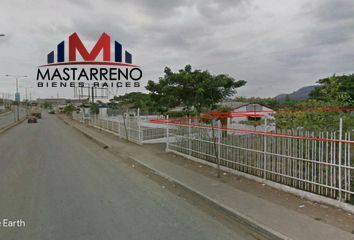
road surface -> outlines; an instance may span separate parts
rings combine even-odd
[[[55,116],[45,114],[38,124],[31,124],[23,123],[0,136],[0,221],[18,221],[13,223],[16,227],[0,226],[0,239],[24,239],[28,240],[55,239],[91,240],[130,239],[179,239],[188,240],[199,239],[204,240],[213,239],[255,239],[248,234],[226,226],[215,217],[177,196],[145,176],[95,144],[65,124]]]

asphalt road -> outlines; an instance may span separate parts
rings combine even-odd
[[[22,219],[25,223],[25,227],[8,227],[0,226],[0,239],[19,239],[34,240],[49,239],[72,240],[147,239],[157,240],[175,239],[188,240],[199,239],[203,240],[212,239],[255,239],[244,233],[240,233],[226,226],[216,218],[165,189],[160,185],[121,161],[117,158],[99,147],[54,116],[45,114],[38,124],[31,124],[23,123],[0,136],[0,223],[4,219],[17,220]]]
[[[15,117],[13,112],[10,113],[2,115],[0,115],[0,128],[6,127],[7,126],[15,122]],[[20,118],[24,116],[25,116],[26,112],[24,111],[26,110],[21,108],[20,111]]]

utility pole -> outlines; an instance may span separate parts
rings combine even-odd
[[[20,77],[25,78],[29,76],[23,75],[15,75],[7,74],[4,76],[9,77],[15,77],[16,81],[16,87],[15,100],[17,107],[17,115],[16,120],[19,121],[19,113],[20,97],[20,93],[18,91],[18,80]]]
[[[17,109],[17,121],[19,121],[19,110],[20,100],[20,96],[18,90],[18,77],[16,77],[16,93],[17,97],[16,95]]]
[[[25,87],[25,91],[26,105],[26,113],[28,117],[29,113],[29,107],[30,101],[28,97],[28,88],[33,88],[31,87]],[[31,91],[29,91],[29,92],[31,96]]]

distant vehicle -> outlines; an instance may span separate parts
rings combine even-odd
[[[27,122],[30,123],[37,123],[37,118],[35,116],[31,116],[29,117]]]
[[[65,105],[59,105],[58,108],[58,112],[60,113],[64,113],[64,111]]]
[[[33,116],[39,119],[43,116],[42,115],[41,108],[37,106],[33,106],[31,109],[30,114],[30,116]]]
[[[49,109],[48,112],[50,114],[55,114],[55,110],[53,109]]]

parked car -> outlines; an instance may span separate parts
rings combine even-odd
[[[33,116],[29,116],[28,121],[26,122],[31,123],[37,123],[37,118]]]
[[[55,114],[55,110],[53,109],[49,109],[48,112],[50,114]]]

